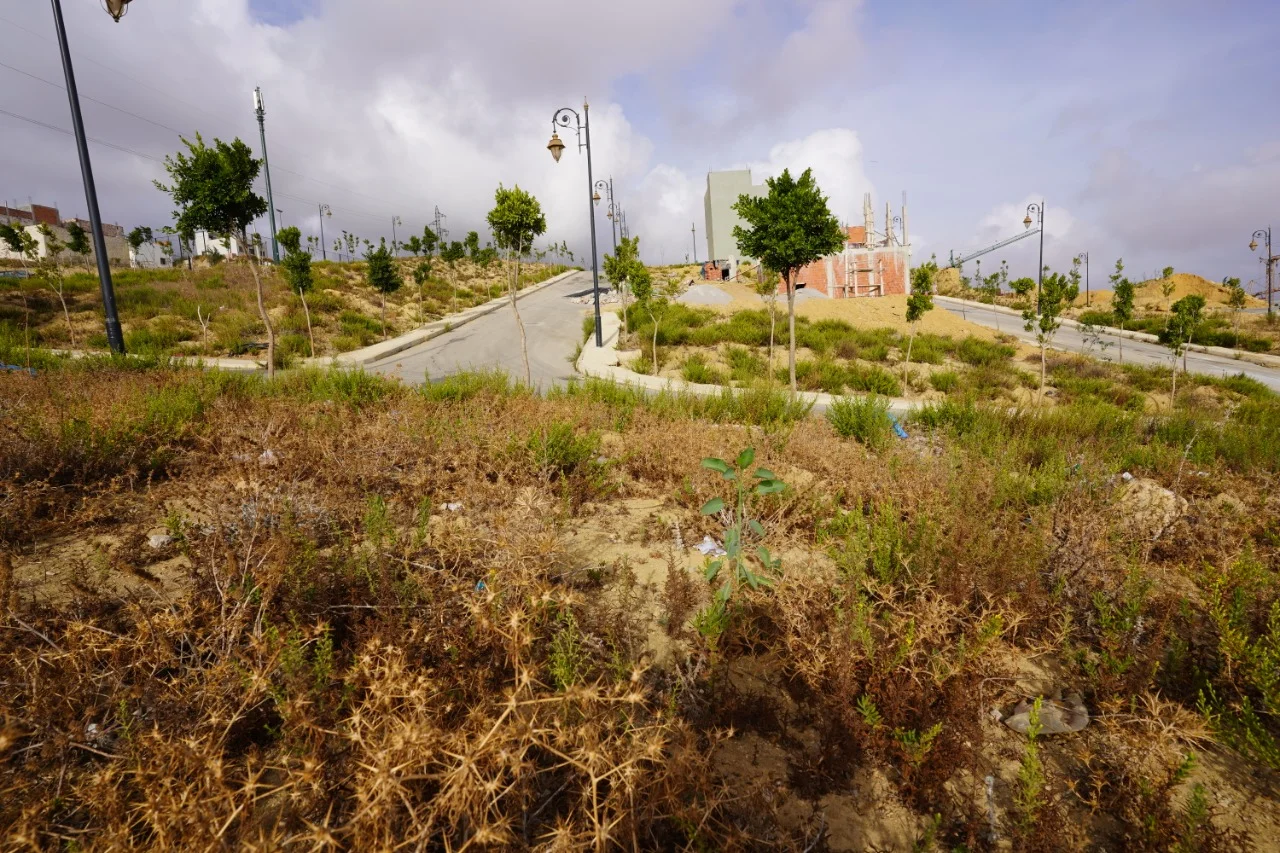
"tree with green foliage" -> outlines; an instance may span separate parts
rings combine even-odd
[[[426,283],[429,281],[432,269],[432,265],[430,259],[422,259],[415,267],[412,274],[418,290],[418,323],[423,322],[423,294]],[[456,304],[456,289],[455,291],[455,306]]]
[[[421,240],[422,251],[424,255],[430,256],[434,253],[439,242],[439,237],[429,226],[425,226]]]
[[[197,133],[194,141],[180,137],[187,150],[165,158],[164,166],[170,177],[169,186],[156,181],[154,186],[171,196],[176,208],[173,215],[180,233],[193,233],[202,230],[215,235],[237,237],[242,245],[248,245],[247,226],[267,211],[267,201],[252,190],[263,162],[254,157],[251,149],[237,137],[231,144],[215,138],[211,147]],[[265,303],[262,277],[258,271],[258,257],[249,257],[248,264],[254,278],[259,314],[266,330],[268,342],[267,363],[269,379],[273,379],[275,371],[275,335]]]
[[[1135,286],[1128,278],[1123,275],[1124,267],[1122,259],[1117,259],[1114,272],[1109,277],[1113,289],[1112,312],[1114,320],[1118,328],[1123,331],[1125,323],[1133,319],[1134,311]],[[1123,343],[1124,335],[1117,335],[1119,344],[1118,349],[1119,363],[1123,364]]]
[[[644,265],[639,258],[638,237],[623,237],[619,243],[614,255],[604,255],[604,272],[610,283],[617,288],[623,302],[624,335],[629,334],[629,325],[627,299],[630,287],[630,281],[639,269],[643,269]]]
[[[465,257],[466,253],[464,245],[459,241],[452,241],[446,245],[442,245],[440,253],[440,258],[451,266],[453,266]]]
[[[422,252],[422,239],[415,235],[410,237],[405,241],[404,246],[416,259]]]
[[[1168,266],[1163,269],[1161,275],[1162,279],[1170,279],[1174,275],[1175,271],[1174,267]]]
[[[0,237],[12,252],[19,254],[22,260],[24,271],[30,273],[30,265],[34,263],[38,253],[38,245],[36,240],[25,228],[15,227],[5,223],[0,223]],[[30,320],[31,312],[26,289],[23,283],[19,281],[18,290],[23,303],[24,321],[24,333],[26,357],[26,367],[31,368]]]
[[[768,195],[761,197],[742,194],[733,207],[748,227],[736,225],[732,233],[743,255],[760,260],[767,268],[779,271],[786,289],[789,319],[789,373],[792,392],[797,391],[796,374],[795,301],[796,275],[805,266],[840,250],[847,240],[847,234],[830,211],[827,201],[814,180],[811,169],[806,169],[797,181],[786,168],[779,177],[767,179]]]
[[[344,230],[342,233],[342,238],[345,246],[348,261],[354,261],[356,258],[356,252],[360,244],[360,238],[353,233],[349,233]]]
[[[656,376],[659,371],[659,360],[657,342],[662,314],[669,303],[670,288],[659,291],[654,288],[651,271],[646,267],[641,265],[631,270],[629,284],[637,306],[643,308],[648,313],[653,324],[651,371]],[[638,237],[629,239],[635,240],[638,252]]]
[[[1171,405],[1176,405],[1177,360],[1180,356],[1183,361],[1183,372],[1186,372],[1186,351],[1196,330],[1203,318],[1203,312],[1206,302],[1203,296],[1195,295],[1187,295],[1173,304],[1171,316],[1166,327],[1166,346],[1172,351],[1174,363],[1171,397]]]
[[[464,246],[467,252],[468,257],[475,262],[481,249],[479,235],[477,231],[469,231],[464,240]]]
[[[919,324],[927,312],[933,309],[932,294],[927,290],[917,290],[913,288],[913,292],[907,297],[906,314],[906,319],[911,328],[908,349],[906,356],[905,364],[909,366],[914,340]]]
[[[1008,283],[1010,288],[1017,297],[1025,299],[1035,290],[1036,284],[1036,280],[1029,277],[1020,277]]]
[[[485,247],[478,252],[475,258],[475,262],[483,269],[487,269],[492,263],[498,259],[497,251],[491,243],[486,243]]]
[[[306,295],[312,288],[313,284],[311,265],[312,259],[310,253],[301,249],[301,232],[295,225],[278,230],[277,241],[286,253],[281,263],[282,268],[292,290],[297,292],[304,308],[309,340],[310,356],[315,358],[314,337]]]
[[[1228,291],[1228,306],[1233,310],[1233,335],[1237,340],[1235,345],[1239,345],[1238,339],[1239,335],[1238,331],[1240,316],[1247,303],[1247,295],[1238,277],[1226,277],[1223,282]]]
[[[66,227],[68,234],[66,249],[78,258],[84,264],[91,251],[90,241],[87,233],[79,223],[73,220]]]
[[[392,253],[387,246],[385,238],[381,238],[376,250],[371,244],[367,247],[364,257],[367,263],[366,272],[367,281],[381,296],[381,320],[383,337],[386,338],[386,324],[385,319],[387,295],[400,289],[403,283],[401,275],[396,267]]]
[[[1044,394],[1047,378],[1047,348],[1061,325],[1060,318],[1062,312],[1078,295],[1078,287],[1072,283],[1069,277],[1058,273],[1052,273],[1044,276],[1037,305],[1022,312],[1026,331],[1035,332],[1040,351],[1041,361],[1040,394]]]
[[[936,253],[928,261],[912,269],[910,274],[911,288],[912,292],[918,292],[933,293],[935,282],[939,269],[936,258]]]
[[[127,240],[136,257],[143,245],[154,242],[154,236],[151,228],[146,226],[137,226],[128,233]],[[141,267],[141,260],[139,264]]]
[[[519,287],[520,259],[537,238],[546,232],[546,219],[536,198],[516,185],[509,189],[500,184],[495,193],[495,207],[488,213],[487,221],[494,235],[498,248],[507,251],[509,261],[514,259],[509,279],[509,293],[511,304],[520,334],[522,356],[526,385],[532,386],[525,329],[518,310],[517,293]]]

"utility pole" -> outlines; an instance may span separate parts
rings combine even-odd
[[[691,224],[691,230],[693,246],[693,262],[695,265],[698,263],[697,258],[696,227],[696,222]]]
[[[265,182],[267,194],[269,221],[271,233],[273,262],[279,263],[279,255],[276,231],[275,211],[272,192],[266,143],[265,138],[265,113],[263,100],[260,87],[255,87],[254,94],[255,111],[260,130],[260,136],[263,159]]]
[[[393,216],[391,224],[392,228],[392,234],[393,238],[392,243],[392,247],[393,255],[398,257],[397,241],[396,236],[396,228],[397,224],[402,225],[402,219],[398,216]]]
[[[1083,252],[1076,256],[1075,260],[1079,261],[1083,260],[1086,268],[1086,307],[1088,307],[1090,303],[1089,270],[1089,256],[1088,252]]]
[[[324,220],[326,216],[331,216],[331,210],[329,204],[318,204],[319,216],[319,222],[322,253],[322,260],[327,260],[327,253],[325,245],[324,228]]]
[[[62,63],[85,192],[94,250],[99,277],[104,309],[106,332],[110,349],[122,355],[125,351],[123,336],[118,315],[109,263],[83,121],[78,98],[78,93],[59,0],[51,0]],[[120,18],[113,12],[113,17]]]
[[[443,251],[443,245],[447,232],[443,226],[443,220],[447,219],[447,215],[442,214],[437,204],[434,209],[434,229],[437,239],[437,252]]]

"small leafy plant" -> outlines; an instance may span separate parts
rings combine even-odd
[[[728,521],[724,536],[724,556],[708,561],[704,574],[708,583],[717,583],[723,572],[724,578],[711,603],[695,620],[695,626],[710,640],[716,639],[727,626],[727,611],[729,603],[744,585],[757,589],[771,586],[781,566],[781,559],[773,556],[765,545],[759,544],[754,552],[749,552],[748,542],[752,537],[763,538],[765,531],[760,521],[750,515],[753,498],[779,493],[785,489],[785,484],[766,468],[758,467],[752,475],[747,472],[755,460],[755,448],[745,448],[732,464],[722,459],[712,457],[702,460],[702,467],[716,472],[735,486],[734,506],[727,507],[724,499],[719,496],[710,500],[701,508],[702,515],[719,516],[728,512]],[[707,635],[701,626],[716,629],[714,638]]]

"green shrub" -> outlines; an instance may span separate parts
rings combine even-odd
[[[826,414],[827,419],[840,437],[855,438],[872,449],[880,449],[887,445],[893,430],[886,399],[874,396],[843,397],[833,401]]]
[[[1013,346],[987,341],[972,336],[964,339],[959,345],[956,352],[957,357],[962,361],[973,366],[989,366],[1006,360],[1013,357],[1016,351]]]
[[[577,435],[572,424],[561,422],[552,422],[532,430],[525,441],[524,448],[531,463],[545,474],[553,476],[567,476],[596,457],[599,452],[599,434],[593,433],[581,436]]]
[[[846,380],[849,387],[854,390],[891,397],[900,397],[902,393],[901,385],[897,377],[883,368],[872,365],[854,365],[846,373]]]
[[[681,367],[681,374],[685,381],[698,384],[723,384],[727,381],[724,373],[708,364],[705,357],[700,353],[696,353],[686,358]]]
[[[429,381],[421,387],[420,392],[426,399],[436,401],[464,401],[480,395],[493,396],[505,396],[526,391],[523,386],[512,381],[504,371],[495,370],[466,371],[454,374],[434,382]]]
[[[757,356],[751,351],[745,347],[730,345],[724,351],[725,358],[729,366],[731,379],[742,382],[765,376],[767,372],[767,366],[764,359]]]
[[[1096,310],[1089,310],[1082,313],[1078,319],[1080,323],[1087,325],[1113,327],[1116,325],[1114,316],[1111,312]]]
[[[957,373],[953,371],[937,371],[929,375],[929,381],[934,390],[944,393],[949,393],[954,390],[959,386],[959,377]]]

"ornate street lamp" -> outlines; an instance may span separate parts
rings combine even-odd
[[[1083,261],[1086,268],[1086,307],[1088,307],[1090,303],[1089,270],[1089,256],[1088,252],[1082,252],[1075,257],[1075,261]]]
[[[612,177],[607,180],[601,179],[594,184],[596,191],[593,197],[598,207],[602,198],[599,192],[603,191],[608,201],[606,216],[610,221],[614,252],[616,257],[618,242],[618,236],[615,226],[618,222],[617,211],[614,195]]]
[[[1251,251],[1256,251],[1259,246],[1259,238],[1264,239],[1265,253],[1264,261],[1266,270],[1267,284],[1268,321],[1273,317],[1273,269],[1276,262],[1280,257],[1272,253],[1271,227],[1254,231],[1249,247]]]
[[[584,100],[582,115],[570,107],[562,107],[553,113],[553,135],[547,146],[555,161],[558,163],[565,147],[558,134],[559,127],[573,129],[577,132],[579,152],[585,150],[587,157],[589,213],[593,272],[593,285],[596,347],[601,348],[603,344],[600,301],[598,257],[594,209],[598,199],[593,178],[589,126],[589,104]]]
[[[53,14],[61,58],[85,193],[94,253],[99,275],[108,344],[114,352],[121,354],[125,351],[122,330],[119,320],[110,268],[83,121],[73,67],[65,29],[60,0],[51,0]],[[124,14],[128,0],[106,0],[105,9],[117,22]]]
[[[128,5],[131,0],[102,0],[103,9],[118,23],[122,17],[126,16],[128,9]]]
[[[1044,259],[1044,202],[1028,204],[1027,214],[1023,222],[1025,228],[1030,229],[1033,223],[1038,225],[1040,238],[1039,261],[1037,275],[1036,314],[1040,314],[1040,300],[1043,281]],[[1036,217],[1033,221],[1033,213]]]

